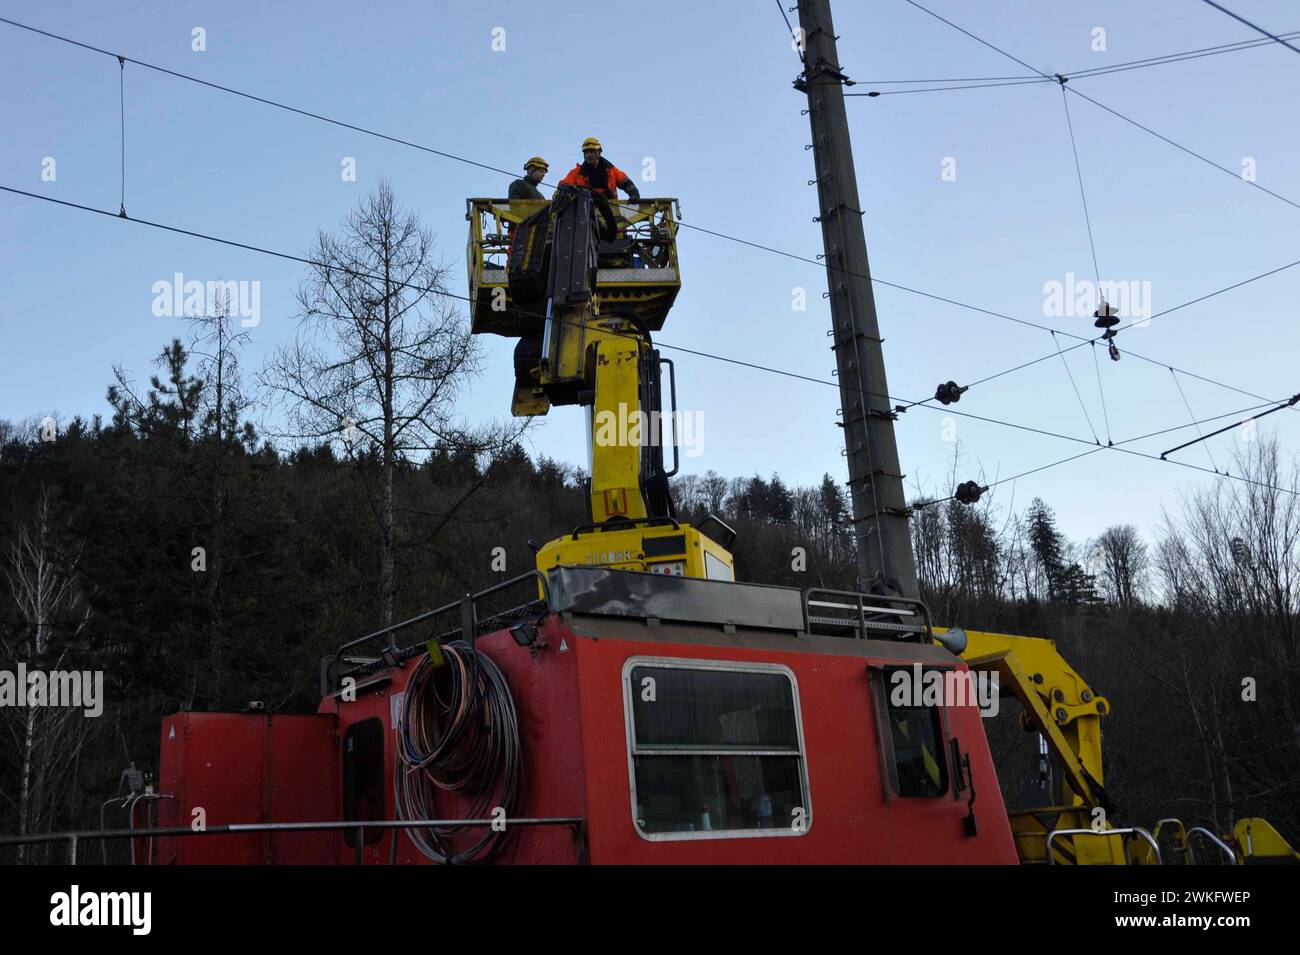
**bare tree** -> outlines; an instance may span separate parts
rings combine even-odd
[[[20,525],[10,548],[4,577],[20,626],[11,638],[0,637],[0,649],[6,658],[40,669],[59,670],[70,648],[89,623],[90,609],[79,587],[77,569],[80,547],[61,548],[55,524],[53,496],[49,487],[41,487],[31,525]],[[40,830],[50,819],[58,803],[71,789],[70,773],[89,734],[89,725],[81,711],[70,707],[36,706],[23,703],[8,722],[8,737],[15,750],[19,792],[13,807],[18,817],[18,835]],[[26,859],[26,846],[18,846],[16,860],[21,865]]]
[[[682,513],[691,514],[701,509],[702,494],[700,477],[693,474],[678,475],[671,480],[672,497],[677,507]]]
[[[951,621],[968,619],[977,604],[987,605],[996,600],[1003,590],[1009,556],[1004,545],[1005,528],[1000,532],[996,529],[993,498],[990,494],[977,504],[960,503],[954,497],[963,456],[958,445],[954,450],[946,486],[939,495],[926,492],[918,478],[911,522],[912,541],[922,593],[939,619]],[[988,482],[981,470],[979,476],[981,485]]]
[[[294,341],[277,349],[260,375],[261,383],[288,404],[287,427],[280,436],[339,444],[368,483],[370,463],[378,466],[378,486],[367,483],[367,495],[378,526],[380,549],[379,602],[381,624],[391,624],[395,589],[394,556],[396,541],[394,476],[402,461],[436,450],[470,449],[487,453],[514,440],[520,428],[507,435],[501,428],[469,428],[458,415],[457,400],[478,368],[479,351],[463,319],[445,291],[450,269],[434,260],[434,240],[417,216],[401,208],[390,185],[384,180],[344,221],[340,235],[318,232],[310,275],[298,292],[300,328]]]
[[[1145,591],[1149,569],[1149,562],[1146,544],[1142,540],[1135,527],[1126,524],[1110,527],[1099,536],[1095,544],[1100,581],[1107,597],[1118,606],[1128,609],[1136,605]]]
[[[708,470],[704,476],[702,484],[702,493],[704,508],[707,512],[720,514],[723,510],[727,494],[728,485],[725,479],[712,470]]]
[[[202,433],[215,438],[219,446],[227,448],[240,442],[248,443],[252,440],[251,425],[240,420],[253,403],[245,392],[240,362],[240,353],[250,340],[250,333],[241,327],[231,312],[230,294],[227,289],[205,314],[186,316],[195,330],[188,353],[197,360],[197,371],[205,386],[199,393],[197,412]]]
[[[1260,439],[1238,455],[1233,471],[1246,480],[1220,483],[1187,499],[1178,517],[1169,519],[1156,558],[1166,602],[1193,622],[1176,635],[1177,668],[1167,667],[1171,688],[1189,716],[1188,726],[1202,751],[1208,785],[1205,814],[1222,827],[1266,804],[1269,816],[1289,829],[1300,825],[1295,795],[1300,789],[1300,751],[1296,747],[1295,729],[1300,720],[1300,469],[1284,466],[1275,440]]]

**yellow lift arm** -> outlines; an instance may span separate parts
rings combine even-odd
[[[554,405],[577,405],[589,408],[590,487],[589,496],[591,523],[540,548],[536,563],[543,572],[558,565],[595,565],[680,576],[734,579],[729,530],[717,520],[712,536],[677,521],[667,480],[674,472],[664,468],[665,438],[676,456],[674,407],[662,408],[661,367],[673,368],[653,347],[650,332],[661,327],[679,286],[670,200],[649,200],[613,206],[584,189],[560,186],[551,202],[521,204],[517,216],[494,200],[471,200],[470,268],[474,331],[518,337],[513,413],[518,416],[544,415]],[[493,250],[504,250],[507,262],[490,265]],[[495,227],[484,228],[490,214]]]
[[[1011,823],[1023,863],[1047,863],[1047,837],[1053,830],[1088,829],[1098,832],[1098,838],[1062,836],[1052,843],[1056,863],[1122,864],[1126,862],[1124,834],[1103,835],[1114,828],[1109,818],[1111,806],[1103,786],[1101,718],[1110,712],[1109,701],[1097,694],[1057,651],[1054,640],[966,630],[964,646],[954,645],[947,629],[935,628],[936,641],[956,651],[974,672],[986,671],[997,675],[1000,693],[1012,695],[1022,703],[1021,727],[1041,735],[1069,792],[1064,794],[1065,803],[1010,813]]]
[[[1052,862],[1070,864],[1159,864],[1163,861],[1220,861],[1226,856],[1230,862],[1277,861],[1300,862],[1300,856],[1267,821],[1256,817],[1238,820],[1231,835],[1219,836],[1202,827],[1187,829],[1179,819],[1161,819],[1150,838],[1169,858],[1162,860],[1140,830],[1115,828],[1110,817],[1113,808],[1104,790],[1101,719],[1110,712],[1109,700],[1097,694],[1057,651],[1054,640],[966,630],[964,643],[959,633],[935,627],[936,641],[961,655],[972,671],[996,673],[1000,691],[1014,695],[1023,704],[1022,727],[1041,735],[1069,791],[1063,804],[1029,809],[1009,814],[1022,863],[1048,863],[1048,835],[1055,830],[1089,830],[1085,833],[1063,834],[1052,841]],[[1189,840],[1198,833],[1203,843],[1194,855]]]

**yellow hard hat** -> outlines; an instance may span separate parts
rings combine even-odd
[[[539,156],[533,156],[524,165],[525,172],[535,167],[541,168],[544,172],[549,170],[549,166],[545,159]]]
[[[590,149],[593,149],[597,151],[603,151],[600,141],[594,137],[588,137],[582,144],[581,150],[584,152]]]

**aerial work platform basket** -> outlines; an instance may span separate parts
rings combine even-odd
[[[608,207],[614,224],[598,242],[596,308],[603,314],[614,312],[641,322],[651,332],[660,330],[681,286],[676,239],[675,199],[612,200]],[[470,224],[466,256],[471,301],[472,332],[517,337],[532,334],[544,319],[545,301],[515,303],[511,294],[506,272],[511,246],[524,221],[549,207],[548,200],[518,200],[475,198],[467,200],[467,218]]]

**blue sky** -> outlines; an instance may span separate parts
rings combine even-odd
[[[585,135],[600,136],[610,159],[636,177],[651,156],[658,176],[641,193],[680,197],[686,221],[811,257],[821,250],[804,99],[789,86],[799,67],[774,2],[658,3],[392,2],[390,3],[0,3],[5,18],[510,170],[541,153],[557,173],[573,163]],[[849,100],[872,271],[876,277],[1083,335],[1091,333],[1091,316],[1045,317],[1043,285],[1093,271],[1059,87],[1040,85]],[[302,255],[318,228],[332,229],[381,176],[423,217],[462,284],[466,196],[504,195],[506,177],[304,118],[128,64],[126,71],[126,209],[130,215]],[[173,277],[261,282],[261,320],[244,363],[250,371],[296,328],[293,295],[304,266],[9,194],[0,194],[0,418],[104,413],[113,363],[143,379],[180,322],[153,314],[153,283]],[[1149,283],[1156,312],[1300,258],[1300,212],[1073,97],[1071,107],[1103,280]],[[117,60],[0,24],[0,184],[116,212],[120,178]],[[1250,156],[1260,184],[1300,202],[1300,127],[1294,123],[1300,56],[1276,45],[1074,82],[1079,90],[1235,171]],[[816,267],[687,230],[680,244],[684,288],[660,340],[832,380],[824,273]],[[704,413],[703,455],[684,464],[735,476],[776,471],[795,484],[843,473],[836,390],[677,354],[680,407]],[[934,0],[931,8],[1047,72],[1072,71],[1255,37],[1247,28],[1192,0],[1067,3]],[[1122,333],[1119,346],[1273,399],[1295,393],[1300,267]],[[1105,410],[1088,347],[1068,356],[1091,426],[1058,359],[970,390],[957,409],[1080,437],[1123,438],[1189,421],[1168,369],[1099,353]],[[926,398],[942,380],[972,381],[1053,350],[1050,334],[891,289],[876,289],[891,394]],[[1023,69],[899,0],[835,4],[843,68],[858,80],[1020,75]],[[1015,482],[1014,507],[1042,495],[1075,539],[1127,521],[1149,533],[1181,492],[1213,482],[1213,476],[1108,451]],[[956,436],[962,455],[956,479],[1015,474],[1085,449],[1082,445],[965,419],[917,408],[900,418],[897,438],[909,483],[947,484]],[[512,341],[487,339],[484,369],[465,405],[475,419],[509,414]],[[586,454],[581,412],[561,408],[532,432],[533,450],[579,464]],[[1198,418],[1246,408],[1256,400],[1190,377],[1181,384]],[[1300,9],[1279,0],[1233,0],[1232,9],[1277,32],[1300,29]],[[1287,449],[1297,446],[1296,412],[1267,418]],[[1234,432],[1208,445],[1221,468],[1241,441]],[[1191,436],[1185,432],[1132,445],[1156,454]],[[357,182],[342,181],[343,157],[356,158]],[[191,50],[192,28],[206,30],[206,52]],[[57,180],[41,180],[44,157],[57,160]],[[791,309],[794,288],[807,289],[807,311]],[[1094,28],[1106,30],[1106,52],[1092,51]],[[1203,447],[1178,457],[1208,467]],[[494,28],[505,28],[505,51],[492,50]],[[945,158],[955,159],[956,180],[941,177]]]

